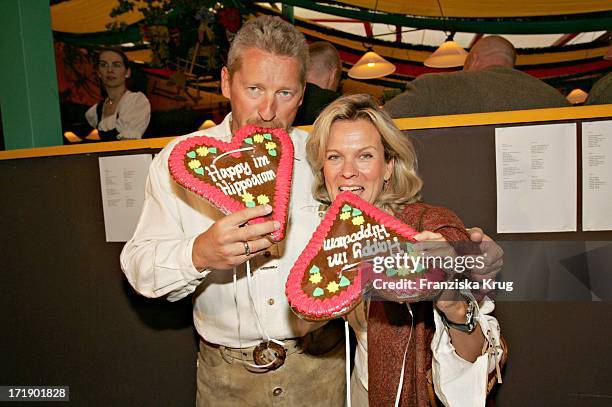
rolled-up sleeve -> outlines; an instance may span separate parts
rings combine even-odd
[[[119,132],[119,139],[141,139],[147,128],[152,114],[149,101],[143,93],[137,92],[125,96],[126,100],[122,101],[121,109],[118,114],[116,127]]]
[[[192,248],[196,236],[187,236],[181,225],[177,198],[172,192],[165,160],[160,153],[153,161],[151,165],[145,191],[145,201],[137,227],[133,236],[124,247],[120,258],[122,269],[131,285],[141,294],[147,297],[159,297],[166,296],[169,301],[176,301],[192,293],[208,273],[207,271],[198,271],[192,264]]]
[[[483,354],[472,363],[465,360],[458,355],[453,347],[448,329],[444,325],[438,312],[434,307],[434,316],[436,331],[431,345],[433,353],[432,368],[432,375],[436,396],[447,406],[485,406],[489,373],[499,369],[499,363],[502,359],[503,353],[500,341],[500,330],[498,322],[495,317],[489,315],[494,309],[493,301],[486,299],[481,305],[477,317],[479,329],[481,329],[485,337],[485,343]]]

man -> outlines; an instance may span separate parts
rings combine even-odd
[[[198,406],[275,405],[340,406],[344,404],[344,350],[342,335],[333,330],[333,326],[304,322],[291,313],[284,292],[285,282],[289,271],[319,224],[318,204],[307,185],[311,185],[313,177],[305,157],[306,133],[291,127],[304,91],[308,51],[304,38],[295,28],[279,19],[265,16],[249,21],[239,32],[232,43],[227,66],[222,69],[222,93],[231,100],[232,111],[219,126],[174,139],[154,160],[150,168],[142,214],[133,237],[126,245],[121,256],[122,267],[131,285],[141,294],[150,297],[163,297],[175,301],[193,293],[194,326],[201,337],[197,377],[198,388],[197,399]],[[207,202],[176,185],[168,174],[168,156],[175,145],[189,136],[204,135],[229,142],[236,130],[247,124],[286,128],[294,142],[295,158],[292,188],[288,230],[284,240],[275,246],[265,237],[279,226],[273,221],[243,227],[248,220],[268,214],[270,207],[258,206],[224,216]],[[285,360],[276,356],[286,352]]]
[[[342,335],[295,317],[288,306],[284,292],[285,281],[289,271],[319,223],[318,204],[304,185],[310,185],[312,178],[304,153],[306,132],[290,128],[303,95],[308,57],[308,48],[303,36],[291,25],[277,18],[261,17],[247,23],[233,41],[221,78],[223,95],[230,99],[232,111],[219,126],[191,134],[205,135],[229,142],[236,130],[247,124],[288,129],[295,148],[294,180],[291,196],[290,224],[286,238],[275,246],[265,237],[279,226],[274,221],[240,227],[250,219],[268,214],[270,207],[258,206],[224,216],[207,202],[177,186],[168,173],[167,162],[170,151],[183,137],[175,139],[156,158],[150,168],[141,218],[133,237],[126,245],[121,256],[122,267],[128,279],[138,292],[149,297],[166,297],[172,302],[193,293],[194,324],[201,338],[198,366],[198,406],[247,405],[342,405],[344,398],[344,345]],[[283,345],[287,356],[282,366],[271,370],[269,364],[281,361],[274,354],[275,343],[267,344],[269,338]],[[245,277],[245,263],[248,258],[253,279]],[[258,353],[265,361],[255,362],[254,353],[259,344]]]
[[[585,105],[612,104],[612,72],[611,72],[599,79],[592,87],[585,102]],[[604,59],[612,61],[612,46],[610,46],[605,54]]]
[[[303,102],[299,108],[293,124],[297,126],[304,125],[310,125],[315,121],[321,111],[330,103],[342,95],[337,91],[340,82],[342,70],[342,64],[337,49],[330,42],[318,41],[310,44],[309,49],[309,54],[310,58],[307,72],[306,85]]]
[[[408,83],[405,91],[385,104],[385,109],[394,118],[516,110],[559,107],[567,107],[571,105],[557,90],[538,79],[514,68],[516,52],[512,44],[504,38],[497,36],[487,36],[478,41],[468,54],[462,72],[425,74]]]
[[[612,104],[612,72],[599,79],[593,86],[590,91],[586,101],[585,100],[585,105]]]

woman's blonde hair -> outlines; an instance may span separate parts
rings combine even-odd
[[[420,200],[420,191],[423,184],[416,171],[417,165],[417,159],[414,147],[408,136],[404,135],[396,126],[388,114],[379,108],[376,102],[370,95],[359,94],[340,97],[325,108],[314,123],[313,129],[306,143],[307,158],[315,177],[313,192],[315,199],[327,204],[331,203],[325,183],[323,168],[326,158],[326,151],[332,125],[339,120],[355,121],[359,119],[367,120],[374,125],[380,134],[384,150],[384,157],[386,162],[393,160],[392,174],[373,204],[388,211],[400,212],[403,206]]]

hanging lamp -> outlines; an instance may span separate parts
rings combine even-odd
[[[424,61],[424,66],[435,68],[445,68],[460,67],[464,65],[468,53],[457,43],[453,40],[454,32],[451,32],[446,41]]]
[[[384,77],[394,72],[396,69],[395,65],[391,63],[379,55],[370,48],[367,48],[367,51],[359,60],[348,72],[349,77],[356,79],[372,79]]]

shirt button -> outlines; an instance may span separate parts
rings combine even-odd
[[[264,253],[264,257],[268,258],[269,257],[271,256],[271,252],[269,251],[265,251]]]
[[[274,388],[272,393],[273,393],[274,396],[278,396],[283,392],[282,388],[278,387],[277,387],[275,388]]]
[[[268,299],[268,303],[270,306],[274,305],[275,302],[273,298],[269,298],[271,299]]]

